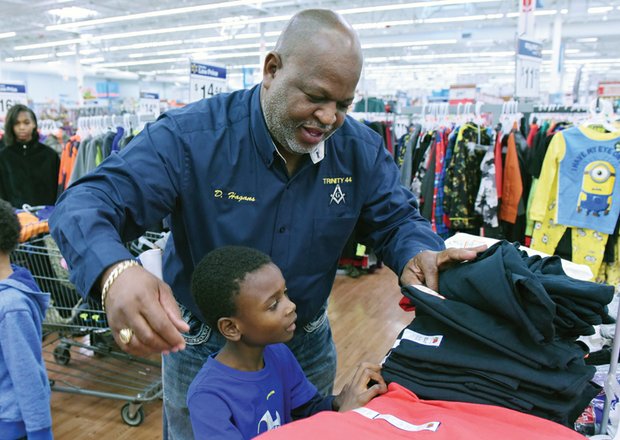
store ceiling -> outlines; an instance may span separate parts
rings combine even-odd
[[[87,74],[122,71],[143,77],[181,81],[189,76],[188,58],[228,66],[231,75],[239,75],[242,67],[260,69],[261,55],[270,50],[289,16],[304,8],[319,7],[339,11],[356,27],[360,35],[366,60],[364,79],[370,81],[419,81],[419,87],[428,87],[424,81],[443,79],[453,81],[456,73],[474,78],[482,74],[514,75],[514,52],[519,0],[480,0],[462,1],[348,0],[176,1],[118,0],[96,1],[50,0],[0,0],[2,15],[0,31],[0,69],[36,69],[60,65],[72,72],[82,70]],[[542,41],[546,50],[551,51],[555,16],[560,14],[567,72],[573,75],[579,65],[599,75],[620,68],[620,0],[538,0],[539,8],[536,18],[536,37]],[[94,15],[74,20],[53,15],[50,10],[81,7]],[[550,70],[551,54],[545,53],[545,69]]]

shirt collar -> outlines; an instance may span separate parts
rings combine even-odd
[[[267,128],[260,102],[260,97],[261,83],[252,89],[251,106],[251,120],[252,136],[259,152],[268,166],[272,164],[276,154],[279,155]],[[325,142],[323,141],[314,148],[309,154],[312,161],[315,164],[321,161],[325,155]]]

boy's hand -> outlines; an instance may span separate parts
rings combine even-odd
[[[335,410],[342,412],[354,409],[363,406],[376,396],[387,392],[387,386],[380,373],[381,366],[364,362],[357,369],[351,381],[343,387],[342,391],[334,399],[333,405]],[[369,381],[373,381],[374,385],[368,387]]]

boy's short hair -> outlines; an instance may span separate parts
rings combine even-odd
[[[9,254],[17,247],[19,241],[21,226],[14,209],[10,203],[4,200],[0,199],[0,253]]]
[[[259,250],[243,246],[224,246],[209,252],[198,264],[193,272],[191,284],[191,293],[206,321],[212,328],[217,329],[217,323],[220,318],[234,316],[236,312],[234,297],[240,292],[240,284],[245,278],[247,274],[253,272],[266,265],[272,263],[271,258]]]

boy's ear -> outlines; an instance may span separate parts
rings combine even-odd
[[[241,337],[241,332],[237,324],[235,319],[230,317],[223,317],[218,320],[218,329],[221,334],[227,339],[233,341],[238,341]]]

